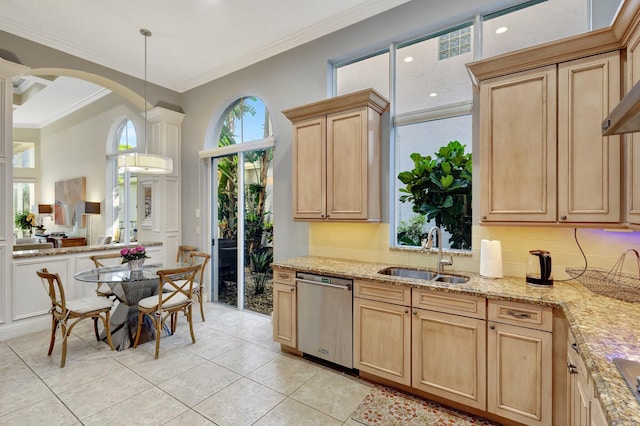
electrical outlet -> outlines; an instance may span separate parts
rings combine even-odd
[[[195,217],[198,218],[200,217],[200,210],[198,207],[195,211]]]

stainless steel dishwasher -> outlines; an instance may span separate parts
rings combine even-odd
[[[352,280],[298,272],[296,277],[298,302],[297,306],[298,318],[298,349],[302,352],[348,368],[353,368],[353,313]]]

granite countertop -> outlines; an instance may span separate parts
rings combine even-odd
[[[591,374],[595,387],[595,395],[601,402],[611,425],[640,425],[640,404],[631,392],[611,359],[618,357],[640,362],[640,329],[635,325],[640,324],[640,303],[630,303],[595,294],[576,281],[557,282],[550,288],[541,288],[527,285],[523,277],[505,277],[501,279],[487,279],[473,273],[459,272],[471,278],[466,284],[451,284],[384,275],[377,272],[384,268],[398,265],[309,256],[272,263],[273,267],[312,273],[325,274],[338,277],[369,280],[386,283],[422,288],[427,287],[446,292],[483,296],[489,299],[508,300],[536,304],[561,309],[565,314],[581,354]],[[456,274],[455,270],[447,268],[447,273]]]
[[[163,242],[136,242],[128,244],[116,244],[68,247],[32,250],[13,251],[13,259],[32,258],[37,257],[62,255],[89,252],[94,252],[114,250],[119,250],[126,247],[134,247],[141,245],[148,247],[162,246]]]

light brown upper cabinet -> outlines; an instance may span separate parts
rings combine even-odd
[[[600,123],[620,99],[620,51],[614,51],[488,79],[480,82],[481,221],[486,222],[621,223],[620,202],[620,168],[621,164],[619,136],[602,137]]]
[[[636,225],[640,225],[640,133],[633,133],[626,136],[625,144],[626,166],[625,180],[627,185],[627,201],[625,210],[626,222]],[[629,91],[634,84],[640,81],[640,26],[633,33],[627,45],[627,64],[626,71],[627,79],[626,86]]]
[[[303,221],[336,221],[381,222],[381,170],[380,158],[381,116],[390,103],[373,89],[368,89],[283,111],[285,115],[293,124],[292,154],[293,160],[293,195],[293,219]]]

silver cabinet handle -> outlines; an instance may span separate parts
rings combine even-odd
[[[519,313],[512,311],[507,311],[507,315],[514,316],[512,317],[519,318],[531,318],[531,314],[527,313]]]
[[[574,374],[578,373],[577,367],[570,362],[568,362],[567,365],[568,370],[570,374]]]
[[[405,309],[404,312],[405,313],[409,313],[409,309]]]
[[[495,328],[495,325],[492,324],[488,327],[492,330],[496,329]]]

